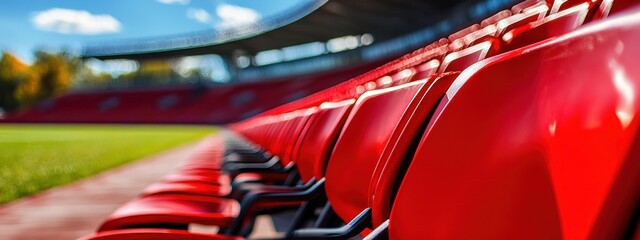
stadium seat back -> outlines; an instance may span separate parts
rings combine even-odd
[[[423,49],[427,49],[421,54],[414,56],[415,62],[413,68],[415,73],[406,81],[399,81],[393,84],[396,86],[408,82],[420,80],[433,76],[438,73],[438,70],[443,59],[446,53],[449,52],[449,43],[447,39],[443,38],[436,42],[431,44]]]
[[[410,81],[416,73],[416,69],[412,68],[406,68],[408,69],[404,69],[392,75],[391,74],[392,82],[397,85],[398,85],[406,83]]]
[[[370,91],[362,95],[356,102],[335,145],[326,170],[326,194],[334,210],[343,220],[350,221],[368,206],[369,183],[383,151],[388,143],[392,140],[393,133],[406,111],[413,106],[415,97],[427,90],[426,81],[418,81],[395,87]]]
[[[264,147],[267,151],[274,153],[275,149],[274,148],[275,144],[281,141],[282,141],[282,137],[284,133],[284,131],[290,124],[290,122],[283,119],[282,120],[282,115],[279,115],[274,117],[273,123],[271,123],[271,129],[269,133],[270,137],[270,138],[263,138],[261,143],[257,143]],[[271,141],[267,140],[271,139]]]
[[[598,19],[602,19],[608,17],[608,16],[630,8],[635,5],[638,5],[639,2],[634,0],[602,0],[593,18],[594,20]]]
[[[462,39],[468,47],[476,43],[486,41],[491,39],[495,39],[497,34],[497,27],[494,25],[489,25],[485,27],[466,36]]]
[[[522,47],[551,38],[556,37],[570,32],[581,26],[585,21],[591,7],[590,3],[584,3],[577,6],[570,8],[549,16],[542,20],[530,23],[524,26],[512,30],[504,34],[502,38],[505,43],[505,51],[513,50]]]
[[[514,29],[525,25],[529,23],[543,19],[548,11],[549,7],[545,4],[532,8],[524,12],[516,14],[499,21],[495,24],[496,26],[495,37],[500,37],[505,33],[510,31]]]
[[[242,132],[249,139],[258,145],[262,145],[266,143],[265,139],[272,137],[275,131],[276,125],[274,122],[274,116],[264,117],[256,120],[254,124],[246,125],[250,127]]]
[[[269,125],[270,124],[266,121],[267,117],[260,117],[262,118],[253,119],[250,121],[243,122],[234,124],[231,130],[239,133],[242,137],[246,139],[253,144],[258,144],[260,140],[259,135],[262,134],[268,134]]]
[[[264,136],[260,138],[260,142],[257,143],[259,144],[265,148],[265,149],[270,150],[272,145],[273,145],[273,139],[278,139],[282,133],[285,123],[281,118],[280,115],[276,115],[278,116],[272,116],[268,125],[266,131],[268,132]],[[272,141],[267,140],[272,138]]]
[[[280,160],[283,165],[286,165],[293,161],[292,156],[294,150],[297,149],[297,144],[300,143],[299,139],[303,138],[308,121],[313,114],[317,111],[316,107],[311,108],[297,111],[296,115],[290,120],[290,128],[286,130],[286,135],[284,135],[282,140],[279,144],[281,151],[277,154],[280,155]]]
[[[352,99],[343,101],[323,103],[319,108],[313,119],[310,119],[309,128],[303,139],[295,159],[302,180],[306,182],[313,178],[317,179],[321,179],[324,175],[327,162],[330,153],[351,109],[355,100]]]
[[[411,154],[413,150],[412,148],[425,128],[431,114],[453,82],[459,74],[459,72],[452,72],[432,77],[424,82],[428,88],[426,93],[417,95],[413,102],[417,104],[415,107],[411,106],[399,121],[396,132],[394,131],[390,141],[385,148],[375,169],[373,176],[369,185],[369,205],[372,210],[372,214],[373,226],[377,226],[389,218],[389,214],[393,197],[399,182],[412,158]]]
[[[548,1],[542,0],[527,0],[515,5],[511,8],[511,10],[514,14],[526,12],[532,9],[542,6],[549,6],[553,4],[553,0],[546,0]]]
[[[283,143],[291,136],[294,124],[295,117],[294,116],[297,112],[296,110],[292,113],[280,114],[274,124],[274,127],[272,133],[273,138],[269,139],[264,139],[263,146],[274,155],[281,155],[285,146]]]
[[[505,10],[485,20],[481,23],[482,28],[468,34],[462,39],[465,42],[466,46],[470,46],[474,44],[499,37],[504,33],[510,30],[534,21],[544,18],[548,8],[545,4],[530,9],[523,13],[512,15],[511,11]]]
[[[377,82],[375,83],[380,87],[378,88],[383,88],[388,87],[393,85],[394,81],[392,76],[384,76],[375,81]]]
[[[640,97],[640,69],[636,66],[640,53],[640,11],[630,15],[593,25],[563,37],[498,56],[462,73],[446,94],[448,101],[443,101],[418,147],[414,158],[397,193],[389,221],[389,239],[621,239],[626,232],[632,231],[640,193]]]
[[[551,6],[550,10],[549,15],[557,13],[578,5],[585,3],[587,3],[591,5],[594,5],[600,2],[600,0],[554,0],[553,4]]]
[[[428,61],[415,67],[415,71],[416,71],[415,75],[413,75],[411,79],[414,80],[419,80],[424,79],[433,75],[437,73],[438,69],[440,66],[440,60],[438,59],[432,59]]]
[[[450,42],[449,47],[450,51],[457,51],[467,46],[464,40],[465,36],[480,29],[480,25],[479,24],[475,24],[471,26],[470,26],[452,34],[447,38]]]
[[[280,122],[276,122],[275,117],[270,117],[269,122],[265,123],[262,127],[257,128],[253,128],[251,133],[253,136],[253,138],[257,144],[264,146],[268,146],[268,142],[267,139],[275,139],[277,135],[280,131],[280,128],[282,124]]]
[[[440,73],[455,71],[461,71],[465,69],[471,65],[481,60],[494,55],[500,51],[500,42],[496,39],[489,39],[489,40],[479,43],[462,50],[455,52],[449,53],[444,59],[442,64],[439,69]]]

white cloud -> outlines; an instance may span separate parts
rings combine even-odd
[[[57,8],[53,8],[45,11],[37,12],[32,16],[31,20],[35,27],[42,30],[68,34],[76,34],[93,35],[119,32],[121,28],[121,23],[111,15],[104,14],[98,15],[94,15],[87,11]]]
[[[189,0],[155,0],[163,4],[178,4],[185,5],[189,3],[191,1]]]
[[[258,21],[262,16],[256,11],[252,9],[233,5],[225,4],[219,4],[216,9],[216,15],[222,20],[217,27],[234,27],[240,25],[250,24]]]
[[[190,18],[202,23],[209,23],[211,20],[211,16],[206,10],[197,8],[189,8],[187,11],[187,16]]]

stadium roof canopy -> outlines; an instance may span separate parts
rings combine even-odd
[[[238,49],[247,54],[255,54],[261,51],[314,42],[323,42],[339,37],[369,33],[378,41],[382,41],[421,29],[439,22],[455,9],[460,8],[460,3],[477,2],[473,0],[340,0],[314,0],[304,2],[290,10],[270,18],[266,18],[256,23],[228,29],[214,29],[198,32],[144,39],[134,39],[95,43],[84,48],[83,56],[101,59],[135,59],[164,58],[208,54],[231,55]]]

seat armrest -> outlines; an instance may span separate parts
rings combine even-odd
[[[232,224],[227,230],[227,234],[231,235],[235,235],[239,233],[247,219],[254,210],[253,207],[257,204],[265,202],[284,201],[292,202],[297,201],[308,201],[324,194],[325,179],[321,179],[310,187],[303,191],[283,192],[268,192],[255,191],[249,192],[241,202],[240,212]]]
[[[347,224],[341,227],[337,228],[316,228],[300,229],[293,232],[290,239],[299,240],[322,239],[347,239],[357,235],[363,231],[366,228],[371,225],[371,209],[367,208],[359,214]]]
[[[245,163],[223,164],[222,170],[227,173],[233,178],[238,175],[242,173],[253,172],[262,173],[260,172],[275,173],[289,173],[294,169],[293,164],[288,165],[284,167],[281,166],[278,158],[276,156],[270,160],[264,163]]]

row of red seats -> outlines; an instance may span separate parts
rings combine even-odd
[[[386,65],[407,67],[380,74],[379,69],[371,72],[380,82],[364,81],[371,77],[363,76],[310,97],[281,107],[263,115],[230,126],[231,131],[203,146],[203,155],[199,154],[184,167],[114,213],[90,239],[241,239],[251,231],[253,217],[276,209],[299,206],[291,227],[284,237],[288,239],[344,239],[360,235],[370,239],[513,239],[593,239],[640,238],[637,209],[640,198],[639,126],[640,100],[634,96],[640,89],[640,69],[635,68],[640,52],[640,9],[573,30],[593,16],[615,13],[613,6],[626,1],[541,3],[528,1],[515,6],[511,16],[497,17],[496,26],[541,9],[551,9],[550,13],[499,35],[483,36],[488,41],[460,43],[460,35],[465,41],[483,33],[476,29],[465,34],[455,33],[451,44],[438,43]],[[193,223],[220,226],[221,234],[186,232],[186,226]],[[555,19],[585,14],[574,19],[578,24],[556,24]],[[507,51],[512,43],[525,44],[521,38],[531,39],[530,45]],[[316,220],[315,228],[301,227],[306,219]],[[475,63],[491,54],[495,42],[498,46],[494,57]],[[333,225],[329,218],[336,215],[344,225]]]
[[[391,83],[401,83],[416,79],[420,79],[438,72],[459,71],[480,60],[540,41],[565,34],[577,28],[588,21],[602,19],[611,13],[615,13],[627,8],[632,5],[634,1],[618,1],[614,5],[612,0],[607,0],[602,2],[594,0],[590,1],[579,0],[557,1],[528,0],[514,6],[511,10],[504,10],[484,20],[480,23],[464,29],[412,53],[390,62],[372,71],[331,88],[312,95],[299,101],[283,105],[260,115],[265,116],[291,111],[303,107],[315,106],[325,101],[337,101],[374,88],[387,86]]]
[[[353,67],[310,75],[306,77],[286,78],[258,82],[208,87],[201,86],[193,87],[173,87],[158,89],[120,90],[110,90],[82,92],[74,92],[43,103],[38,106],[19,113],[10,115],[0,121],[5,122],[51,122],[74,123],[179,123],[220,124],[238,121],[252,116],[274,107],[300,98],[332,86],[338,83],[363,73],[381,63],[373,62]]]

